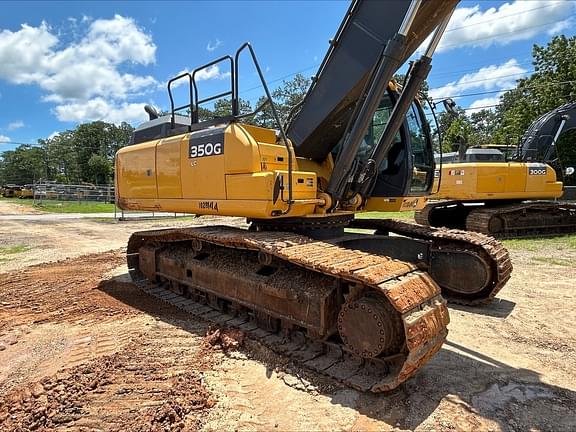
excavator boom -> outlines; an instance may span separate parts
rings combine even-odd
[[[335,36],[330,42],[330,48],[319,68],[298,112],[288,126],[287,133],[291,140],[298,155],[315,160],[324,160],[339,142],[358,102],[363,96],[363,90],[388,41],[393,39],[410,7],[411,2],[404,0],[391,0],[383,1],[374,0],[370,1],[353,1]],[[400,65],[405,62],[444,19],[451,14],[459,0],[437,1],[428,0],[421,3],[415,14],[398,59]]]

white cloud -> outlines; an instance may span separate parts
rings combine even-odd
[[[10,131],[18,129],[24,127],[25,125],[23,121],[16,121],[8,124],[6,129]]]
[[[222,79],[230,77],[231,73],[229,72],[221,72],[218,65],[214,65],[207,68],[203,69],[196,73],[195,79],[198,81],[214,79]]]
[[[221,79],[229,78],[231,76],[231,72],[221,72],[218,65],[213,65],[196,72],[195,78],[196,82],[208,80]],[[186,78],[182,78],[172,84],[172,88],[176,88],[188,82]],[[193,73],[188,68],[182,70],[174,76],[178,76],[187,73]],[[163,83],[159,85],[160,88],[165,89],[168,83]]]
[[[213,44],[212,41],[209,41],[206,48],[208,50],[206,51],[212,52],[222,45],[222,42],[218,39],[217,38]]]
[[[135,117],[127,107],[139,104],[130,104],[125,101],[157,87],[157,82],[152,76],[124,73],[119,69],[125,64],[135,64],[148,65],[154,63],[156,48],[151,37],[138,27],[133,19],[116,15],[112,19],[93,19],[84,16],[81,21],[86,28],[83,36],[64,46],[59,38],[45,22],[36,27],[25,24],[17,31],[4,30],[0,32],[0,78],[14,84],[33,84],[48,92],[41,99],[47,102],[51,102],[62,105],[56,107],[55,112],[67,113],[57,117],[62,118],[73,118],[77,121],[91,120],[91,117],[72,115],[67,111],[70,106],[100,106],[103,100],[107,105],[108,118],[117,118],[122,113],[126,113],[130,119]],[[91,109],[85,108],[78,111],[89,114]],[[72,19],[71,23],[76,26],[78,21]],[[112,105],[118,106],[112,109]]]
[[[468,115],[482,110],[483,109],[487,109],[492,110],[496,107],[493,106],[499,104],[499,96],[492,96],[494,97],[489,97],[475,100],[469,107],[466,111]]]
[[[59,131],[55,131],[49,135],[48,138],[48,139],[52,139],[61,134],[60,133]]]
[[[6,143],[11,141],[11,139],[7,136],[3,135],[0,135],[0,143]]]
[[[441,87],[430,89],[429,96],[435,99],[456,96],[468,91],[475,89],[489,91],[515,87],[516,80],[521,78],[526,74],[527,70],[520,66],[516,59],[511,59],[500,65],[492,65],[483,67],[476,72],[463,75],[460,79],[449,83]]]
[[[494,44],[504,45],[514,41],[529,40],[541,33],[556,34],[563,29],[567,28],[573,23],[573,19],[568,16],[576,12],[576,2],[561,0],[552,1],[548,0],[534,0],[530,1],[516,0],[502,4],[499,8],[492,7],[484,11],[480,10],[480,3],[472,7],[460,7],[455,10],[448,27],[438,47],[437,52],[445,51],[465,46],[482,47],[487,47]],[[427,47],[427,41],[422,45]]]
[[[12,32],[8,30],[3,30],[0,34],[0,77],[10,82],[17,84],[29,84],[44,77],[43,71],[47,68],[47,60],[53,53],[53,48],[58,42],[57,37],[50,33],[48,26],[44,21],[39,27],[33,27],[26,24],[22,25],[20,30],[16,32]]]
[[[119,103],[112,103],[102,98],[95,98],[86,102],[62,104],[54,108],[55,114],[60,121],[74,122],[91,121],[95,121],[100,120],[117,124],[124,121],[129,123],[134,122],[141,122],[147,120],[148,117],[144,110],[144,103],[129,103],[125,102]]]

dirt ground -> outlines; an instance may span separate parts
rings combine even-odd
[[[84,431],[117,430],[345,430],[352,431],[406,429],[429,430],[576,430],[576,359],[575,266],[558,265],[535,258],[557,255],[557,250],[511,250],[515,267],[511,280],[491,306],[479,308],[451,307],[450,335],[442,350],[417,375],[392,393],[377,395],[359,393],[312,375],[301,376],[291,364],[254,343],[226,352],[207,343],[208,326],[139,292],[128,280],[121,249],[132,231],[176,225],[174,221],[146,221],[119,223],[84,220],[53,222],[3,221],[0,225],[0,246],[24,245],[31,248],[0,264],[0,430],[75,430]],[[562,258],[575,263],[575,250],[562,251]],[[178,222],[190,225],[203,220]],[[224,223],[209,218],[206,223]],[[238,218],[227,222],[241,224]]]
[[[37,210],[31,206],[29,200],[23,200],[22,204],[12,202],[4,201],[0,202],[0,215],[9,215],[32,214],[40,214],[44,212]]]

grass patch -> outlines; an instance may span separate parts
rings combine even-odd
[[[404,211],[402,212],[370,212],[358,213],[355,217],[359,219],[394,219],[413,220],[415,211]]]
[[[510,249],[520,250],[537,251],[544,247],[549,248],[554,248],[558,250],[576,250],[576,234],[564,236],[547,238],[533,239],[513,239],[503,240],[503,244]]]
[[[92,202],[86,201],[82,202],[74,201],[64,201],[50,200],[36,201],[36,203],[31,199],[7,198],[0,198],[0,202],[8,202],[18,204],[22,206],[26,206],[38,210],[50,213],[113,213],[115,205],[112,203]]]
[[[0,247],[0,263],[6,262],[11,260],[15,258],[14,255],[28,251],[30,247],[23,245],[14,245],[16,246]]]
[[[51,213],[113,213],[115,206],[113,203],[89,202],[59,201],[53,201],[46,200],[36,203],[33,207],[39,210]]]
[[[33,200],[32,199],[28,199],[12,198],[0,197],[0,202],[6,202],[19,204],[24,205],[32,206],[33,202]]]
[[[550,264],[560,266],[567,267],[571,267],[572,265],[572,260],[568,259],[559,258],[541,257],[533,257],[532,260],[533,261],[546,264]]]

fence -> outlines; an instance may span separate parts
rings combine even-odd
[[[114,187],[110,185],[96,185],[86,184],[74,185],[54,183],[37,183],[32,186],[32,193],[34,201],[42,202],[42,200],[74,201],[81,202],[88,201],[93,202],[114,203],[115,200]]]
[[[56,201],[86,203],[93,203],[97,202],[114,204],[114,218],[119,220],[150,219],[169,217],[180,217],[191,216],[191,214],[181,213],[148,212],[138,211],[125,211],[116,207],[115,202],[115,193],[114,186],[108,185],[97,185],[87,184],[73,185],[50,182],[43,182],[19,187],[20,192],[19,196],[23,198],[33,198],[35,204],[42,204],[42,202],[51,200]],[[112,208],[101,212],[112,212]]]

